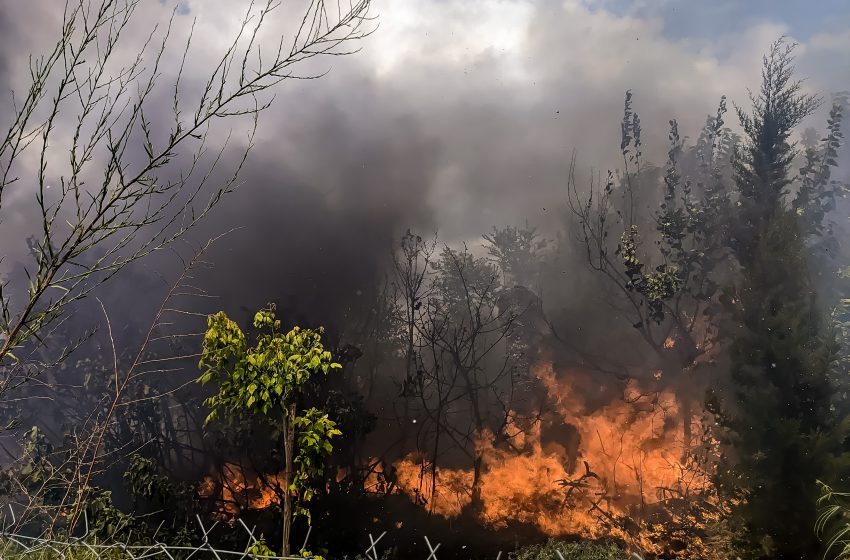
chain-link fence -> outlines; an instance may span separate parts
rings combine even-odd
[[[264,543],[255,534],[255,528],[250,528],[240,518],[234,530],[243,530],[246,544],[243,550],[227,550],[214,547],[210,541],[210,534],[219,525],[218,521],[206,527],[200,517],[196,516],[201,535],[201,543],[194,546],[178,546],[155,541],[148,544],[131,544],[118,542],[100,543],[90,538],[87,518],[84,518],[85,532],[78,537],[63,539],[42,536],[33,536],[4,530],[0,531],[0,560],[16,560],[20,559],[47,560],[140,560],[144,559],[197,560],[215,559],[220,560],[251,559],[278,560],[312,560],[313,557],[280,556],[265,554],[259,551],[265,550]]]
[[[81,536],[62,539],[43,536],[32,536],[0,528],[0,560],[131,560],[154,559],[185,560],[239,560],[243,559],[284,560],[318,560],[311,556],[281,556],[265,554],[260,551],[265,549],[263,541],[255,533],[256,528],[251,528],[239,518],[233,529],[244,532],[245,546],[243,550],[231,550],[216,548],[210,542],[210,534],[219,525],[218,521],[206,527],[200,516],[195,516],[202,536],[200,544],[193,546],[180,546],[157,542],[146,544],[131,544],[118,542],[100,543],[90,538],[87,519],[84,514],[85,531]],[[379,544],[386,535],[386,531],[375,537],[368,532],[369,546],[360,555],[368,560],[381,560]],[[423,552],[426,560],[438,560],[437,553],[441,543],[432,543],[426,535],[424,540],[428,550]],[[301,550],[306,549],[310,535],[309,529]],[[495,560],[501,560],[501,551]],[[14,523],[14,511],[11,519]]]

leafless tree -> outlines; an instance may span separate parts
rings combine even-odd
[[[473,471],[470,506],[474,513],[482,507],[481,484],[484,466],[484,440],[490,437],[504,438],[512,410],[514,381],[509,337],[518,315],[514,307],[499,307],[500,272],[485,259],[474,257],[465,247],[458,251],[445,247],[439,257],[431,262],[430,252],[426,252],[433,272],[425,289],[426,298],[411,298],[407,301],[408,313],[414,322],[413,349],[415,371],[408,395],[414,399],[425,420],[419,426],[418,447],[429,463],[421,465],[430,478],[429,486],[432,501],[437,491],[437,467],[442,454],[452,449],[468,458]]]
[[[394,282],[398,297],[401,301],[399,308],[401,313],[404,332],[405,356],[405,377],[402,388],[402,394],[415,383],[417,326],[418,321],[423,311],[423,305],[428,301],[432,287],[430,283],[431,266],[437,242],[436,235],[433,241],[427,241],[408,230],[402,238],[400,245],[400,254],[393,254]]]

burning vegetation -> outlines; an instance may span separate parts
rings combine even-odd
[[[283,474],[254,474],[247,472],[239,465],[232,463],[226,463],[218,474],[205,476],[197,489],[200,499],[211,500],[219,504],[215,512],[217,518],[224,521],[233,522],[244,510],[261,510],[275,506],[279,502],[285,487]]]
[[[583,394],[570,383],[571,371],[556,373],[551,363],[538,363],[532,370],[547,391],[546,408],[526,428],[510,423],[505,427],[509,435],[497,446],[489,432],[477,443],[483,457],[480,520],[495,528],[505,528],[512,522],[534,525],[547,536],[581,536],[592,539],[611,537],[628,542],[640,549],[660,553],[669,542],[658,541],[664,531],[680,530],[695,536],[707,523],[718,520],[724,508],[712,484],[718,442],[702,430],[700,418],[683,418],[676,396],[670,391],[643,392],[629,387],[622,398],[589,410]],[[394,464],[401,490],[433,512],[450,518],[461,514],[469,507],[473,473],[469,470],[436,467],[436,477],[427,475],[433,466],[413,454]],[[568,440],[544,440],[542,434],[545,425],[567,426],[576,433]],[[685,447],[683,422],[689,422],[696,441],[689,447]]]

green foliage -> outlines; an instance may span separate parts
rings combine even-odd
[[[735,211],[732,248],[741,270],[725,301],[727,318],[723,335],[730,340],[730,389],[723,396],[713,395],[708,403],[719,424],[727,452],[719,466],[717,480],[721,489],[738,502],[734,514],[749,528],[752,543],[761,547],[764,555],[784,557],[811,557],[818,546],[810,529],[816,521],[817,479],[832,480],[846,472],[844,441],[847,430],[832,408],[834,388],[830,379],[839,351],[820,288],[813,279],[809,235],[820,230],[809,223],[786,197],[795,180],[789,169],[796,152],[788,139],[795,125],[817,105],[817,99],[800,93],[800,83],[793,80],[792,47],[779,40],[764,61],[762,90],[753,100],[753,114],[738,111],[747,140],[734,169],[740,204]]]
[[[71,443],[68,438],[59,445],[54,445],[36,425],[25,433],[22,441],[23,447],[21,454],[17,461],[0,467],[0,492],[9,500],[32,504],[34,514],[33,523],[52,522],[52,514],[67,495],[78,492],[80,487],[76,484]]]
[[[651,166],[641,166],[640,122],[632,108],[632,93],[627,91],[622,126],[621,147],[625,169],[622,178],[610,171],[603,186],[584,200],[570,177],[569,205],[580,225],[589,265],[618,287],[630,303],[629,320],[654,351],[682,364],[673,370],[688,370],[711,341],[714,333],[701,331],[702,317],[711,314],[719,291],[718,269],[728,262],[728,229],[731,205],[726,171],[737,139],[725,126],[726,100],[722,97],[715,116],[708,117],[697,144],[686,151],[675,120],[670,121],[668,160],[661,180],[662,186],[657,209],[648,221],[636,211],[638,197],[642,206],[658,195],[646,187],[655,187],[657,171]],[[698,162],[691,178],[684,178],[679,162],[685,155]],[[669,336],[677,341],[676,350],[663,346]]]
[[[280,332],[281,322],[275,318],[274,306],[267,307],[254,315],[253,326],[260,331],[253,346],[249,345],[247,338],[239,326],[222,312],[209,316],[199,366],[203,372],[197,381],[202,384],[217,382],[219,391],[204,402],[212,409],[205,422],[210,423],[224,412],[257,414],[277,424],[280,430],[283,447],[285,492],[281,504],[283,523],[283,552],[288,553],[291,518],[301,515],[310,518],[308,504],[314,496],[312,484],[323,472],[324,461],[332,451],[331,439],[342,433],[326,414],[314,408],[298,414],[298,401],[305,386],[316,373],[324,374],[341,367],[324,348],[321,339],[323,329],[313,330],[296,327],[285,333]]]
[[[682,283],[681,275],[677,267],[664,264],[660,264],[651,272],[644,272],[645,266],[638,255],[638,229],[637,225],[632,225],[627,231],[622,234],[618,252],[622,260],[625,275],[628,279],[625,284],[626,290],[638,292],[644,299],[650,318],[657,323],[661,323],[665,317],[664,303],[673,297],[679,290]]]
[[[131,492],[136,496],[163,502],[176,491],[168,477],[158,473],[155,463],[151,460],[134,453],[130,458],[130,464],[124,474],[124,478],[128,485]]]
[[[136,527],[136,519],[132,515],[124,513],[113,504],[111,491],[97,491],[87,498],[85,505],[86,515],[88,520],[89,534],[95,538],[107,540],[121,539],[123,537],[129,537]]]
[[[140,542],[153,535],[173,545],[188,544],[195,536],[191,528],[194,521],[192,506],[196,497],[195,485],[175,482],[158,473],[155,461],[132,454],[125,465],[122,461],[114,463],[112,473],[124,467],[123,478],[134,503],[129,513],[119,508],[113,501],[113,492],[99,486],[89,486],[84,493],[74,478],[73,462],[68,461],[75,449],[73,440],[54,446],[38,428],[34,427],[26,433],[21,460],[0,471],[0,492],[17,500],[29,499],[43,511],[29,519],[30,527],[46,528],[55,523],[53,518],[58,517],[62,522],[52,526],[61,534],[82,530],[82,517],[76,527],[69,527],[64,521],[71,506],[61,500],[70,494],[79,494],[83,504],[89,537],[104,542]]]
[[[245,334],[223,311],[209,317],[199,366],[203,372],[197,381],[203,385],[216,380],[220,391],[204,402],[212,409],[206,422],[214,420],[222,411],[243,409],[265,415],[284,410],[295,391],[304,386],[313,374],[319,372],[327,374],[329,370],[341,368],[340,364],[333,361],[330,352],[324,350],[321,340],[323,329],[313,330],[296,327],[285,333],[279,333],[280,321],[275,319],[274,309],[270,308],[256,313],[253,327],[266,331],[257,337],[255,346],[249,348]]]
[[[832,179],[832,168],[837,166],[838,150],[841,145],[843,134],[841,129],[843,114],[847,104],[847,93],[834,98],[827,122],[827,134],[821,141],[820,146],[810,145],[805,150],[805,164],[800,170],[800,184],[792,206],[800,216],[809,234],[821,235],[829,233],[826,220],[829,213],[835,209],[837,197],[843,195],[847,187]]]
[[[719,163],[722,159],[722,140],[730,135],[723,129],[726,109],[726,98],[721,98],[716,117],[709,119],[702,133],[703,145],[699,154],[701,160],[701,175],[695,189],[690,180],[684,180],[678,166],[683,149],[676,119],[670,121],[668,160],[663,180],[663,199],[655,216],[655,243],[662,259],[661,263],[650,268],[641,255],[642,245],[637,224],[631,223],[622,232],[616,254],[620,256],[623,274],[628,278],[623,287],[640,296],[639,306],[645,307],[647,318],[658,325],[670,319],[678,330],[679,337],[689,337],[692,327],[683,322],[680,307],[684,304],[700,309],[700,303],[710,300],[717,292],[718,287],[712,276],[717,265],[724,257],[725,249],[724,221],[728,219],[729,202]],[[636,324],[638,328],[649,329],[644,320]],[[629,139],[624,137],[624,145],[629,146]]]
[[[310,521],[310,512],[306,505],[315,496],[311,485],[312,481],[324,473],[324,460],[333,450],[331,439],[336,436],[342,435],[335,422],[329,418],[327,414],[315,408],[311,408],[295,418],[294,425],[296,432],[298,451],[294,461],[295,467],[293,478],[289,488],[299,497],[298,504],[294,513],[305,516]]]
[[[818,480],[818,485],[821,492],[818,500],[819,514],[815,527],[815,532],[824,542],[824,558],[835,560],[847,560],[850,556],[850,493],[835,492],[831,487]]]
[[[508,560],[622,560],[625,554],[622,549],[613,544],[604,544],[585,541],[568,543],[551,539],[544,543],[521,548],[508,554]]]
[[[840,288],[839,293],[840,298],[832,312],[832,319],[836,342],[840,350],[838,357],[832,369],[832,381],[836,391],[833,400],[836,411],[845,414],[850,413],[850,298],[845,296],[850,295],[850,266],[840,270],[838,275]]]
[[[275,554],[273,550],[267,546],[266,540],[263,534],[260,535],[257,541],[254,545],[250,547],[249,552],[251,555],[258,556],[274,556]]]
[[[739,212],[735,221],[734,236],[737,242],[733,248],[740,263],[745,267],[749,266],[755,254],[755,246],[767,223],[778,209],[783,207],[788,190],[794,179],[791,167],[797,154],[790,137],[796,126],[816,109],[821,100],[816,96],[802,93],[802,82],[795,79],[795,72],[793,52],[795,45],[780,39],[773,44],[763,63],[761,88],[757,94],[751,95],[752,111],[748,113],[738,106],[737,112],[746,140],[734,161],[735,182],[739,196]]]

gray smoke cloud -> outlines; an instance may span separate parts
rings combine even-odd
[[[760,55],[774,38],[785,33],[800,42],[798,64],[808,88],[826,93],[848,88],[850,33],[836,22],[847,21],[850,8],[841,3],[824,3],[814,23],[787,6],[744,9],[724,3],[711,19],[689,3],[671,2],[659,7],[625,6],[620,2],[553,1],[375,0],[380,26],[358,54],[324,63],[331,73],[316,81],[283,83],[273,107],[262,116],[258,141],[241,176],[242,185],[192,237],[195,243],[235,227],[239,229],[218,242],[208,257],[216,266],[204,280],[224,308],[253,308],[269,300],[290,301],[294,311],[322,323],[350,309],[379,282],[396,240],[409,226],[424,232],[439,230],[444,241],[478,243],[479,236],[495,225],[535,223],[551,236],[563,224],[566,168],[573,149],[577,151],[582,173],[617,166],[622,92],[631,88],[644,125],[645,154],[650,161],[663,162],[668,118],[678,118],[682,132],[693,138],[722,95],[746,106],[746,88],[757,86]],[[25,88],[27,54],[47,51],[59,27],[62,7],[48,0],[6,3],[0,10],[0,79],[4,90]],[[180,3],[174,32],[186,33],[193,17],[197,18],[193,64],[187,68],[186,83],[196,86],[245,10],[245,3],[211,0]],[[26,258],[27,206],[34,203],[23,184],[6,209],[0,250],[13,261]],[[137,15],[135,37],[170,13],[173,3],[146,1]],[[144,263],[123,277],[175,275],[178,263],[163,256]],[[156,297],[143,294],[128,301],[114,295],[117,307],[149,308]],[[284,29],[298,6],[284,6],[271,30]],[[164,74],[176,72],[179,56],[165,61]],[[147,115],[154,121],[169,118],[164,102],[162,114]],[[698,18],[706,22],[702,33],[691,30]],[[0,114],[5,123],[10,113],[6,103]],[[822,113],[811,124],[822,127]]]

